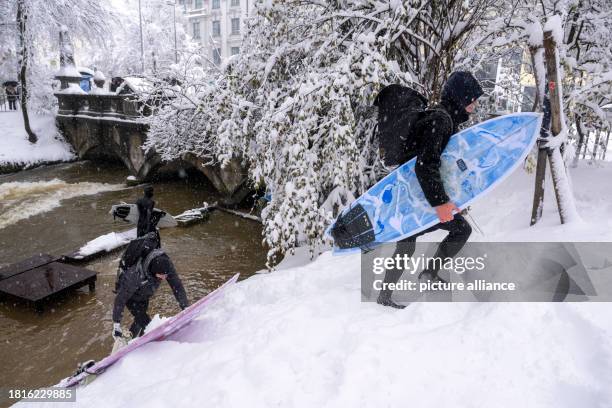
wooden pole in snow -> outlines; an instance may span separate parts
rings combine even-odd
[[[545,142],[538,140],[538,149],[535,180],[534,193],[530,225],[534,225],[541,219],[542,215],[544,195],[545,192],[544,185],[546,171],[547,155],[547,150],[544,146]],[[536,53],[541,52],[541,48],[530,47],[530,52],[533,68],[534,76],[536,84],[536,97],[534,102],[533,111],[536,112],[544,105],[545,95],[540,95],[541,86],[540,82],[540,78],[537,72],[537,68]],[[547,124],[543,122],[542,126],[541,135],[542,136],[547,133]]]
[[[542,217],[544,194],[544,185],[546,169],[546,160],[547,158],[546,149],[540,148],[538,150],[536,169],[535,188],[530,225],[535,225]]]
[[[557,71],[557,51],[555,42],[552,31],[545,31],[543,42],[544,46],[548,85],[549,96],[551,105],[551,111],[552,115],[551,120],[551,131],[554,137],[555,136],[562,132],[562,118],[560,92],[559,74]]]
[[[547,76],[547,83],[550,101],[551,113],[551,126],[552,140],[560,134],[563,129],[562,87],[558,70],[558,60],[557,45],[552,31],[545,31],[543,38],[544,51],[546,64]],[[554,146],[547,150],[553,184],[561,222],[563,224],[569,221],[573,214],[576,214],[575,207],[571,194],[566,167],[561,153],[560,146]]]

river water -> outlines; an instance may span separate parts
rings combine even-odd
[[[122,201],[133,202],[142,194],[142,187],[125,187],[126,170],[120,166],[81,162],[32,169],[0,177],[0,266],[8,265],[40,253],[58,255],[72,252],[90,240],[112,231],[123,231],[131,228],[128,224],[112,218],[108,213],[111,205]],[[79,362],[91,359],[98,360],[110,353],[113,342],[111,336],[111,312],[114,296],[112,292],[118,262],[122,251],[107,254],[82,266],[98,272],[96,291],[92,293],[85,287],[50,302],[41,315],[25,305],[4,300],[0,304],[0,388],[29,388],[53,385],[73,372]],[[188,227],[161,230],[162,245],[175,264],[191,302],[201,298],[237,272],[244,278],[265,267],[265,252],[261,244],[261,224],[220,212],[213,212],[208,221]],[[218,198],[210,186],[201,178],[191,175],[180,179],[155,182],[155,199],[158,207],[174,214],[201,206],[204,201],[213,202]],[[167,284],[162,284],[152,301],[149,310],[151,315],[171,316],[180,310]],[[125,310],[123,326],[128,327],[132,316]],[[0,407],[8,402],[0,400]]]

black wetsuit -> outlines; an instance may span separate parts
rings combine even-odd
[[[139,211],[139,217],[137,227],[137,236],[139,237],[143,236],[149,232],[155,231],[155,225],[151,223],[153,211],[155,206],[155,201],[150,198],[145,196],[137,200],[136,204]]]
[[[484,93],[478,82],[470,73],[458,72],[451,75],[444,87],[440,103],[424,113],[422,117],[415,126],[415,137],[411,139],[407,148],[409,155],[409,160],[416,156],[415,171],[417,178],[427,200],[433,208],[449,202],[449,198],[445,191],[440,173],[441,155],[451,136],[458,131],[458,126],[469,119],[469,115],[464,108]],[[399,254],[413,255],[417,237],[440,229],[450,232],[440,244],[434,257],[446,258],[455,256],[466,243],[472,231],[471,227],[461,214],[455,214],[453,220],[445,223],[440,223],[415,235],[398,242],[393,257]],[[386,272],[384,283],[397,283],[404,270],[391,269]],[[392,290],[382,290],[378,301],[383,303],[391,299]],[[429,266],[425,269],[437,277],[437,270]]]
[[[147,312],[149,301],[162,282],[154,275],[159,274],[167,275],[166,280],[182,310],[189,305],[184,287],[170,258],[165,254],[161,254],[152,260],[145,274],[144,278],[137,273],[135,267],[125,268],[119,279],[113,310],[113,322],[120,322],[122,317],[125,306],[134,317],[134,321],[130,328],[133,337],[139,336],[151,320]],[[147,249],[157,247],[154,242],[147,243],[144,239]],[[128,247],[124,260],[130,250]]]

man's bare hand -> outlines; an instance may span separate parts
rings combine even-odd
[[[458,212],[460,211],[454,203],[449,202],[436,207],[435,208],[436,212],[439,219],[441,223],[450,222],[454,217],[453,212]]]

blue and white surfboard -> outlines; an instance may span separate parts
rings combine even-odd
[[[446,191],[451,200],[462,210],[475,200],[482,197],[500,183],[520,165],[533,147],[538,137],[541,125],[541,113],[516,113],[488,120],[458,133],[452,136],[442,155],[441,174]],[[339,217],[348,227],[349,240],[336,240],[333,252],[344,252],[373,247],[381,243],[397,241],[416,234],[440,222],[435,212],[426,200],[414,170],[416,158],[413,158],[386,176],[344,210]],[[340,225],[337,220],[328,231],[332,230],[336,224]]]

